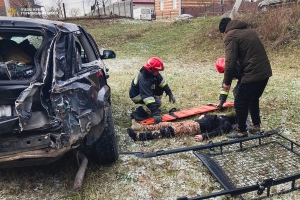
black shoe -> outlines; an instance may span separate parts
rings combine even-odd
[[[136,110],[132,112],[130,116],[132,117],[130,118],[137,120],[135,121],[140,121],[150,118],[151,116],[146,112],[142,106],[139,106]]]
[[[150,118],[148,117],[141,117],[137,112],[133,111],[130,115],[132,119],[135,119],[136,121],[140,121]]]
[[[128,135],[135,141],[137,140],[137,136],[135,135],[137,135],[132,129],[128,128],[127,131]]]
[[[248,132],[254,135],[257,135],[261,133],[261,130],[259,125],[253,125],[255,126],[251,126],[248,131],[250,131]]]
[[[236,132],[234,133],[230,133],[225,135],[229,138],[239,138],[248,137],[248,133],[246,132]]]

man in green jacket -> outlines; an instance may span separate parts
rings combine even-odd
[[[253,134],[257,134],[260,133],[260,126],[261,122],[260,115],[259,99],[263,93],[269,79],[272,75],[272,69],[264,47],[256,32],[248,27],[246,22],[237,20],[232,20],[229,18],[224,18],[220,21],[219,30],[223,37],[223,41],[225,45],[225,67],[223,83],[223,88],[228,91],[230,90],[231,84],[236,72],[236,64],[238,60],[241,65],[239,74],[241,74],[241,82],[237,90],[234,102],[234,106],[238,122],[239,133],[227,134],[228,137],[235,138],[247,137],[248,135],[246,128],[246,121],[249,110],[253,125],[249,132]]]

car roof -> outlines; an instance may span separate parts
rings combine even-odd
[[[15,17],[6,17],[0,16],[0,30],[2,26],[3,27],[7,27],[26,28],[35,28],[37,27],[47,29],[52,32],[57,32],[57,28],[64,30],[62,31],[71,32],[77,31],[79,30],[77,25],[76,24],[68,23],[60,21],[54,21],[45,19],[35,18]]]

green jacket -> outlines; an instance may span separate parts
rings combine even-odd
[[[226,35],[223,40],[225,45],[225,65],[224,78],[223,82],[227,85],[231,85],[231,84],[236,72],[236,64],[238,60],[241,64],[241,67],[238,73],[242,75],[241,82],[243,83],[247,83],[259,81],[263,80],[272,76],[272,71],[270,63],[263,45],[255,31],[248,28],[246,22],[235,20],[231,20],[228,24],[225,30]]]

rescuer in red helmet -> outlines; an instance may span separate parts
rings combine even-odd
[[[153,115],[155,123],[158,123],[162,121],[159,111],[159,107],[161,106],[161,99],[164,92],[169,96],[169,103],[175,103],[175,99],[170,88],[167,83],[164,79],[159,72],[164,70],[164,65],[162,61],[157,57],[151,57],[144,65],[140,70],[140,72],[135,79],[132,80],[131,87],[129,93],[131,100],[136,104],[144,104],[144,106],[139,106],[136,110],[132,112],[131,117],[136,120],[139,121],[146,119]]]

